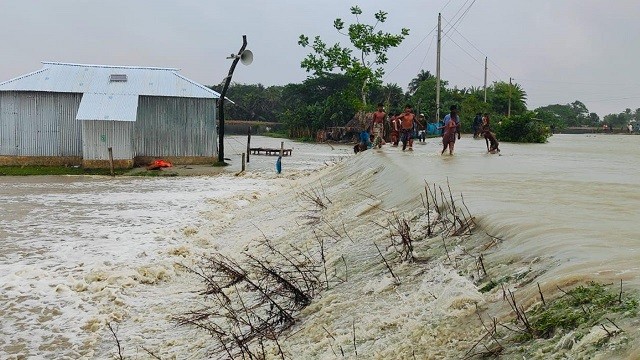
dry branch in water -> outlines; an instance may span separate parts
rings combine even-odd
[[[391,239],[393,247],[397,249],[399,255],[402,261],[406,261],[413,262],[414,258],[413,253],[414,248],[413,243],[411,236],[409,224],[406,219],[400,219],[397,214],[394,213],[394,218],[389,221],[389,227]],[[399,236],[400,242],[398,245],[395,241],[395,236]]]
[[[267,352],[265,344],[271,343],[283,360],[284,355],[279,342],[279,336],[295,322],[295,315],[303,308],[309,305],[314,297],[327,286],[329,280],[326,266],[324,242],[319,238],[320,249],[318,254],[309,254],[291,245],[286,252],[279,249],[264,236],[264,240],[258,243],[261,256],[244,253],[244,258],[241,262],[233,260],[221,254],[215,254],[205,257],[196,269],[186,268],[192,273],[201,278],[205,287],[201,294],[205,296],[204,305],[176,318],[178,324],[192,326],[208,332],[215,341],[210,352],[216,354],[226,354],[229,358],[256,359],[265,359]]]
[[[374,245],[376,248],[386,267],[394,279],[397,283],[400,283],[400,281],[398,277],[394,274],[392,269],[385,257],[384,257],[376,243],[374,243]]]
[[[321,195],[317,190],[313,188],[309,190],[304,190],[297,194],[303,199],[309,201],[318,207],[318,208],[325,209],[327,208],[327,205],[325,204]],[[326,200],[331,203],[324,193],[324,188],[322,188],[322,192]]]
[[[117,336],[116,331],[112,328],[111,323],[107,322],[107,326],[110,331],[115,339],[118,351],[118,359],[120,360],[124,360],[122,353],[122,348],[119,340]]]

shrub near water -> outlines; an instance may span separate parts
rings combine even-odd
[[[554,301],[547,307],[539,307],[528,313],[533,332],[539,337],[550,337],[557,329],[570,330],[582,327],[589,328],[603,321],[608,314],[620,314],[624,317],[636,317],[638,312],[638,300],[632,297],[617,294],[601,284],[591,282],[585,286],[579,286],[569,291],[563,296]],[[527,339],[532,334],[526,334],[521,340]]]
[[[495,125],[494,129],[497,137],[501,141],[509,142],[532,143],[546,143],[548,138],[551,134],[550,129],[541,121],[534,118],[535,114],[534,112],[527,112],[521,115],[516,115],[509,118],[502,119],[500,123]]]

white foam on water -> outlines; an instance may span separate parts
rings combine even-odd
[[[296,144],[293,157],[286,159],[281,177],[272,171],[274,158],[252,156],[252,170],[242,176],[154,179],[61,178],[10,183],[11,193],[0,188],[1,210],[13,212],[0,218],[0,301],[3,321],[0,325],[0,357],[42,358],[108,358],[116,352],[115,342],[105,323],[115,324],[127,357],[146,357],[143,346],[163,358],[207,358],[212,338],[194,328],[176,327],[173,318],[201,303],[200,282],[181,265],[196,266],[202,255],[216,251],[236,258],[244,251],[258,253],[257,242],[266,236],[277,245],[316,248],[316,232],[346,229],[351,239],[327,240],[327,264],[341,270],[343,256],[348,266],[349,280],[335,283],[301,312],[298,323],[282,337],[283,350],[295,358],[330,358],[354,355],[353,332],[359,356],[370,358],[460,358],[483,333],[478,323],[464,327],[459,321],[473,317],[476,304],[499,301],[497,294],[480,295],[472,281],[436,255],[424,237],[425,215],[420,198],[425,182],[446,187],[448,178],[455,196],[462,193],[481,230],[505,239],[485,257],[489,271],[523,273],[540,270],[540,282],[548,288],[572,279],[608,281],[623,276],[630,289],[638,289],[637,242],[640,227],[624,222],[640,195],[640,190],[631,186],[638,170],[629,167],[624,154],[609,161],[591,148],[609,145],[579,138],[554,137],[549,145],[501,145],[503,156],[486,156],[482,150],[484,143],[465,139],[456,146],[456,156],[439,156],[439,143],[432,141],[408,154],[391,147],[365,152],[340,163],[336,160],[347,155],[344,148],[334,156],[325,146]],[[391,261],[400,284],[391,277],[373,244],[378,244],[386,258],[395,259],[388,232],[379,226],[389,220],[391,213],[410,220],[416,236],[416,256],[430,260],[416,265]],[[322,211],[300,194],[313,190],[324,195],[328,206]],[[523,297],[532,292],[532,286],[514,289]],[[637,150],[638,144],[628,137],[625,144]],[[464,250],[458,246],[449,250],[455,256]],[[318,224],[310,216],[321,216]]]
[[[269,181],[239,178],[231,176],[219,176],[214,178],[128,179],[104,180],[64,179],[62,183],[50,185],[46,183],[18,184],[20,195],[3,197],[9,202],[30,207],[28,214],[2,223],[3,230],[9,235],[2,241],[15,249],[3,256],[0,268],[2,311],[0,354],[33,357],[94,358],[96,349],[111,342],[104,332],[106,321],[121,322],[131,317],[132,309],[146,306],[149,298],[145,298],[145,285],[153,286],[170,281],[177,274],[176,259],[192,252],[190,231],[203,225],[199,214],[213,210],[212,202],[220,204],[216,213],[227,220],[213,220],[209,227],[224,227],[234,209],[246,206],[274,186]],[[154,300],[163,299],[162,291],[156,291]],[[126,336],[128,332],[121,328],[121,335]]]

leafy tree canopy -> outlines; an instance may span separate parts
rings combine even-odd
[[[353,79],[359,85],[362,101],[362,105],[366,107],[366,87],[372,85],[379,85],[384,72],[382,65],[386,64],[388,60],[387,53],[388,49],[399,46],[404,39],[409,34],[409,30],[405,28],[401,29],[400,34],[387,33],[377,29],[378,25],[383,24],[387,19],[388,13],[380,11],[374,14],[375,23],[371,25],[360,22],[361,8],[353,5],[349,10],[355,18],[355,23],[350,24],[345,28],[346,24],[341,18],[334,19],[333,27],[341,34],[349,38],[352,47],[343,46],[339,43],[330,46],[317,35],[311,42],[307,35],[300,35],[298,44],[304,47],[310,46],[313,52],[305,57],[301,63],[301,67],[317,76],[332,72],[339,71]]]
[[[531,111],[527,111],[519,115],[512,116],[509,118],[501,118],[497,124],[492,127],[496,134],[497,138],[502,141],[511,142],[536,143],[545,143],[551,134],[550,130],[548,125],[536,118],[536,113]],[[491,122],[495,124],[495,119]]]
[[[596,126],[600,120],[596,113],[590,113],[585,105],[580,101],[577,100],[571,103],[563,105],[555,104],[537,108],[535,111],[538,113],[538,117],[548,124],[560,129],[567,127],[583,126]]]
[[[526,104],[527,94],[518,83],[511,84],[504,82],[494,82],[490,88],[488,94],[488,102],[492,105],[492,109],[494,113],[507,115],[509,107],[509,99],[511,99],[511,115],[523,114],[527,109]]]

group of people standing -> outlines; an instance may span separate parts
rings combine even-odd
[[[390,138],[393,146],[396,147],[402,142],[402,150],[413,151],[413,140],[416,135],[420,141],[425,141],[425,131],[418,132],[418,129],[425,126],[425,119],[422,115],[416,116],[411,105],[407,104],[402,113],[394,115],[390,117]],[[380,148],[385,144],[384,135],[384,125],[387,115],[384,111],[383,103],[378,103],[376,112],[373,113],[373,120],[370,129],[370,134],[366,131],[361,132],[360,143],[354,147],[355,151],[367,149],[367,144],[371,144],[375,148]],[[453,154],[456,139],[461,139],[459,113],[456,105],[450,106],[450,113],[444,117],[442,125],[438,127],[442,132],[442,140],[443,148],[440,154],[444,154],[449,148],[449,154]],[[491,153],[499,152],[497,139],[490,129],[490,125],[489,114],[485,113],[483,117],[478,113],[473,123],[474,135],[474,139],[483,134],[487,145],[487,151]]]

